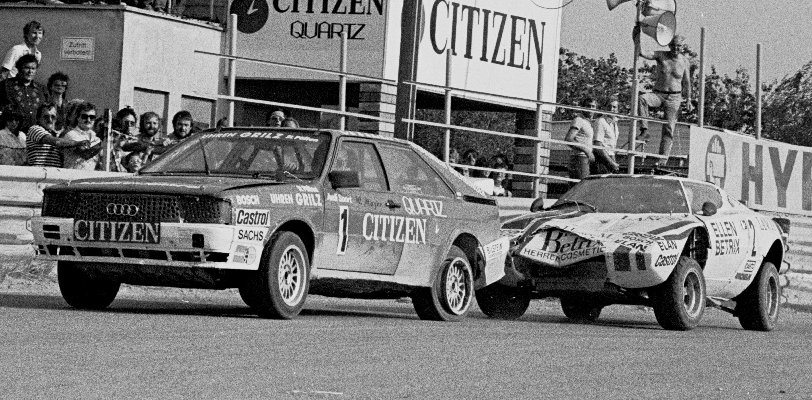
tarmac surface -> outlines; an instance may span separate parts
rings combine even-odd
[[[516,322],[487,319],[477,308],[460,324],[418,320],[408,300],[371,301],[308,297],[304,313],[292,321],[262,320],[251,314],[234,290],[220,291],[133,287],[125,286],[109,310],[99,312],[79,311],[66,306],[54,281],[7,278],[0,286],[0,378],[4,398],[118,398],[397,399],[469,399],[606,398],[812,399],[812,357],[808,356],[812,323],[808,310],[784,306],[778,328],[771,333],[743,331],[734,317],[719,310],[708,310],[700,327],[688,332],[663,331],[648,308],[625,306],[608,307],[596,324],[569,323],[554,300],[533,301],[527,314]]]

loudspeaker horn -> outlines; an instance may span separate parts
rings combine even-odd
[[[646,17],[641,20],[641,29],[643,33],[655,39],[658,44],[662,46],[668,45],[672,40],[675,35],[676,29],[676,18],[673,12],[667,11],[659,15],[655,15]]]
[[[632,1],[630,0],[606,0],[607,2],[608,9],[611,11],[619,5],[625,2]]]
[[[665,12],[670,12],[676,14],[676,0],[649,0],[644,3],[642,9],[642,14],[645,16],[650,16],[659,15]]]

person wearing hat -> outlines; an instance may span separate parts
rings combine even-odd
[[[266,119],[266,125],[270,127],[281,127],[283,122],[286,118],[284,111],[280,109],[276,109],[269,114]]]
[[[644,52],[640,49],[639,56],[649,60],[656,61],[657,68],[653,77],[654,83],[653,92],[641,94],[639,98],[640,117],[649,117],[651,108],[662,108],[665,115],[666,122],[662,127],[662,135],[659,150],[659,154],[666,156],[670,155],[676,123],[683,98],[681,94],[685,91],[686,111],[691,112],[692,108],[691,101],[690,61],[682,54],[684,48],[684,37],[676,34],[669,45],[669,51]],[[641,124],[638,140],[647,141],[650,136],[647,132],[648,122],[644,120]],[[633,37],[636,47],[639,48],[639,29],[635,29]],[[664,164],[668,158],[657,161],[656,165]]]

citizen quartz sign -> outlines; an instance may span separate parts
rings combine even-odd
[[[719,135],[713,135],[708,144],[706,153],[705,174],[705,180],[724,188],[726,173],[726,156],[724,143]]]

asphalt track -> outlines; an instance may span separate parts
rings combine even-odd
[[[743,331],[734,318],[718,310],[708,310],[700,328],[689,332],[662,331],[650,310],[626,306],[608,307],[596,325],[568,323],[554,301],[535,301],[522,320],[508,322],[489,319],[476,310],[461,324],[418,321],[408,302],[345,300],[311,296],[300,318],[290,321],[261,320],[252,315],[233,290],[224,292],[127,288],[106,312],[71,310],[62,300],[54,284],[34,287],[0,288],[0,398],[101,399],[123,398],[156,399],[192,398],[197,399],[452,399],[600,399],[659,398],[690,399],[812,399],[811,315],[805,312],[783,308],[780,328],[770,333]]]

